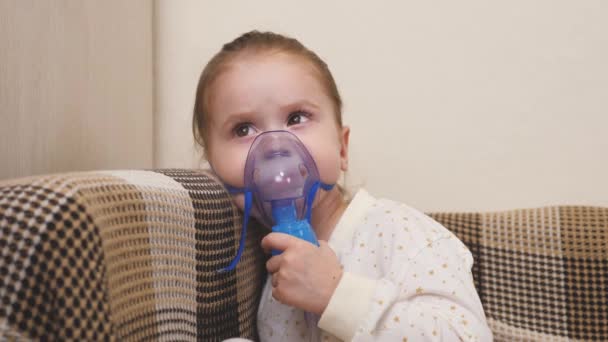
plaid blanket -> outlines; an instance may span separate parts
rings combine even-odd
[[[199,340],[212,341],[237,336],[256,338],[255,316],[262,286],[265,279],[264,256],[259,246],[262,231],[253,227],[249,231],[245,252],[235,272],[221,273],[215,272],[228,264],[235,254],[240,236],[241,218],[224,189],[208,173],[191,170],[138,170],[61,174],[0,182],[0,339],[87,340]]]
[[[475,261],[473,268],[474,281],[496,341],[608,341],[608,208],[561,206],[490,213],[436,213],[431,216],[455,233],[470,249]]]
[[[219,340],[235,336],[256,339],[255,313],[264,279],[264,256],[258,244],[264,231],[252,227],[249,231],[244,255],[235,272],[219,274],[214,271],[228,264],[235,253],[240,235],[241,218],[226,192],[212,176],[203,171],[202,170],[102,171],[41,176],[0,182],[0,339],[97,340]],[[430,215],[451,230],[470,248],[475,260],[473,268],[474,280],[496,341],[543,341],[608,340],[608,208],[586,207],[547,207],[491,213],[434,213]]]

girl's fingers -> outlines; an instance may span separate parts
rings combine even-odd
[[[278,271],[279,270],[282,257],[282,255],[278,255],[269,259],[266,264],[266,268],[268,272],[272,274]]]
[[[272,287],[276,287],[275,288],[278,286],[278,278],[277,274],[273,274],[271,279]]]
[[[300,239],[290,235],[282,233],[270,233],[262,239],[261,245],[265,251],[275,250],[284,251],[288,248],[300,242]]]

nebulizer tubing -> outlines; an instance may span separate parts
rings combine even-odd
[[[244,193],[245,198],[245,202],[243,222],[241,235],[239,243],[239,247],[236,255],[228,266],[219,270],[218,269],[218,273],[222,273],[233,270],[235,269],[241,257],[244,250],[245,243],[246,237],[247,227],[251,210],[252,202],[252,194],[249,190]]]

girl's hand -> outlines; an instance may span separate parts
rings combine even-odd
[[[281,233],[270,233],[262,241],[262,247],[267,251],[274,249],[284,253],[273,257],[267,262],[266,267],[268,271],[272,276],[272,294],[274,298],[284,304],[296,307],[318,315],[322,315],[342,276],[342,268],[336,255],[325,241],[319,241],[320,247],[290,235]]]

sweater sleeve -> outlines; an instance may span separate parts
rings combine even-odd
[[[487,325],[482,306],[474,286],[471,270],[473,259],[467,248],[453,235],[447,231],[434,239],[427,239],[424,246],[416,249],[414,254],[398,253],[403,250],[397,239],[393,239],[390,257],[374,258],[372,262],[384,261],[382,276],[376,279],[372,277],[345,272],[318,324],[320,328],[344,341],[453,341],[492,341],[492,335]]]

